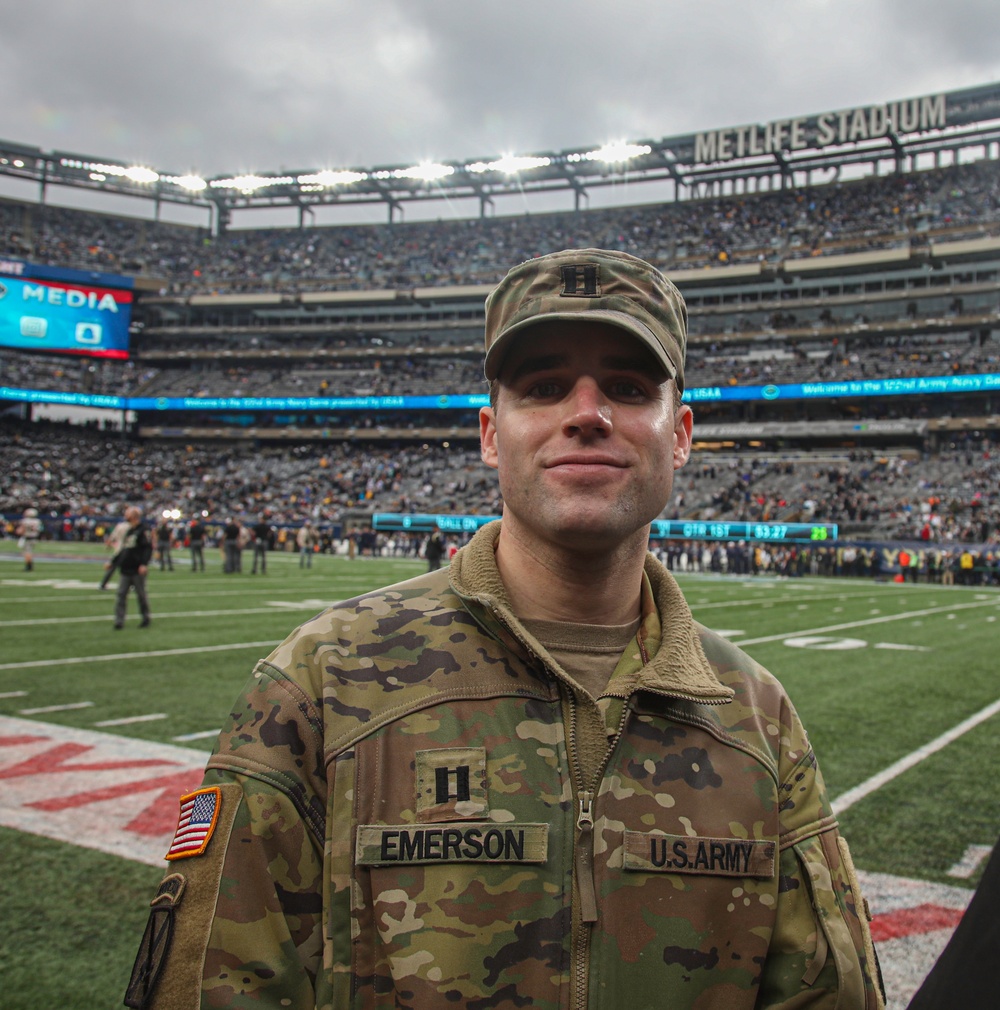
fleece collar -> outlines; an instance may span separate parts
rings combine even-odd
[[[649,663],[640,669],[628,691],[644,690],[711,703],[725,702],[733,698],[733,691],[718,680],[701,647],[698,626],[680,589],[673,577],[651,554],[647,554],[644,567],[659,615],[661,627],[660,647]],[[545,650],[516,617],[496,564],[495,550],[501,524],[498,520],[483,526],[452,560],[450,567],[450,581],[454,591],[468,603],[480,604],[500,626],[492,629],[503,639],[509,631],[529,652],[544,659],[548,666],[558,669]]]

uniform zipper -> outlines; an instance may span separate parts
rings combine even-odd
[[[594,874],[593,831],[594,827],[593,810],[594,792],[584,791],[579,794],[577,826],[577,856],[576,863],[581,902],[581,919],[583,923],[592,923],[597,921],[598,917],[596,890],[594,883]]]
[[[591,927],[599,918],[598,904],[594,876],[594,802],[602,778],[624,728],[629,709],[625,704],[615,733],[595,774],[593,786],[590,790],[579,788],[578,795],[577,833],[575,843],[575,867],[580,899],[580,916],[573,945],[573,965],[575,984],[575,1005],[578,1010],[585,1010],[587,1004]],[[570,690],[571,720],[571,751],[578,774],[578,782],[582,788],[582,772],[579,768],[576,742],[577,728],[577,700],[574,692]]]

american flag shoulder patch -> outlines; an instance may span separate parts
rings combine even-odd
[[[221,789],[217,787],[208,787],[180,797],[180,814],[174,838],[164,859],[171,860],[201,855],[205,852],[218,820],[222,803]]]

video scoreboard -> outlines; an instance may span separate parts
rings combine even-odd
[[[652,523],[651,538],[660,539],[732,540],[736,541],[743,540],[791,543],[818,543],[837,540],[838,524],[787,522],[718,522],[658,520]]]
[[[124,276],[49,267],[16,259],[0,258],[0,345],[19,349],[122,359],[129,357],[129,332],[134,291],[132,279]]]

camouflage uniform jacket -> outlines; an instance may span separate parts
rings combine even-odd
[[[776,680],[738,649],[695,623],[675,581],[650,555],[646,567],[647,618],[599,703],[580,690],[512,614],[492,553],[497,526],[487,526],[442,570],[336,606],[308,622],[258,665],[209,762],[203,788],[218,791],[220,812],[204,854],[175,862],[153,904],[172,907],[172,943],[153,937],[133,995],[134,1004],[162,1007],[483,1008],[840,1008],[880,1008],[870,936],[850,856],[837,830],[810,746],[789,700]],[[649,628],[661,638],[650,662],[642,642]],[[142,998],[160,969],[149,1003]]]

